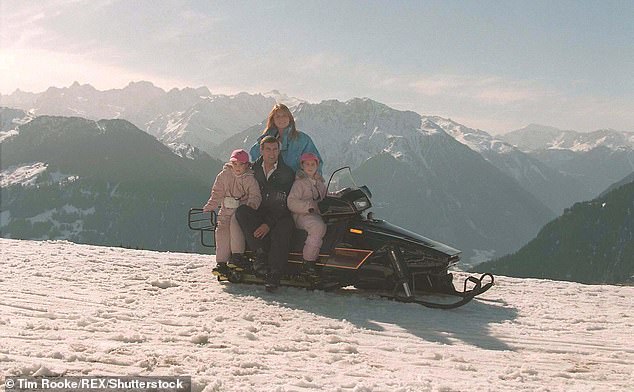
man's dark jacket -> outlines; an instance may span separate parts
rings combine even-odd
[[[276,168],[267,181],[263,166],[263,157],[258,158],[253,166],[254,175],[259,184],[262,197],[262,201],[258,210],[264,221],[270,228],[274,227],[279,219],[289,216],[290,212],[287,207],[286,200],[295,179],[295,173],[287,164],[286,166],[280,154]]]

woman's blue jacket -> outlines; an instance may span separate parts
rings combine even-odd
[[[320,161],[319,169],[320,175],[322,172],[323,160],[311,138],[307,134],[298,131],[297,137],[293,138],[289,138],[290,130],[290,126],[284,130],[280,143],[280,152],[285,163],[296,172],[300,169],[300,158],[303,153],[309,152],[317,155]],[[276,128],[269,128],[266,132],[259,136],[256,143],[250,148],[250,154],[252,162],[256,161],[261,156],[259,142],[266,136],[272,136],[277,137],[279,133]]]

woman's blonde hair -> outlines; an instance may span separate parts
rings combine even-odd
[[[289,123],[290,129],[289,138],[293,139],[297,137],[299,133],[296,128],[294,118],[291,112],[287,106],[278,102],[272,109],[268,116],[267,121],[266,127],[263,132],[264,135],[269,129],[275,128],[274,119],[274,115],[279,111],[281,111],[288,115],[289,119]]]

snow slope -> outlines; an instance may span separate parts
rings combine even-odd
[[[498,277],[498,284],[477,301],[449,312],[372,298],[285,288],[272,295],[257,286],[221,284],[212,279],[213,255],[163,253],[81,245],[64,242],[41,242],[0,239],[2,276],[0,282],[0,372],[4,375],[192,375],[194,391],[488,391],[630,391],[634,380],[634,344],[633,287],[591,286],[565,282]]]

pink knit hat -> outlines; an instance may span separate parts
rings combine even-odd
[[[319,158],[315,154],[308,152],[304,153],[303,153],[300,158],[300,164],[304,162],[304,161],[315,160],[319,165],[320,161]]]
[[[238,149],[233,151],[231,155],[230,160],[232,162],[236,161],[242,163],[248,163],[250,158],[249,159],[249,155],[245,150],[241,149]]]

